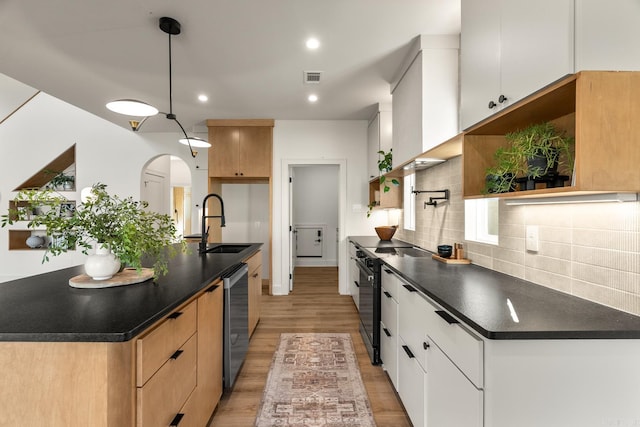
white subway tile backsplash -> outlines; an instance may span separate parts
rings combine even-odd
[[[499,246],[464,241],[464,201],[462,197],[461,156],[416,174],[416,188],[424,190],[450,189],[451,200],[436,207],[430,206],[423,210],[423,202],[428,200],[430,194],[421,194],[416,197],[416,231],[399,230],[396,237],[435,252],[438,244],[464,242],[467,256],[474,264],[636,314],[640,316],[640,202],[509,206],[501,201],[499,209]],[[539,251],[534,253],[526,251],[524,238],[526,225],[539,225]]]

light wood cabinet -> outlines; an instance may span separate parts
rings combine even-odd
[[[573,54],[574,50],[574,0],[545,0],[534,2],[523,0],[492,0],[480,2],[473,0],[462,0],[461,63],[461,117],[462,129],[466,128],[567,74],[574,72]]]
[[[498,194],[491,194],[491,197],[523,197],[560,196],[604,192],[640,192],[640,146],[634,143],[640,135],[640,125],[635,118],[636,112],[640,110],[640,72],[618,72],[584,71],[561,79],[467,130],[464,134],[463,147],[463,196],[467,198],[483,196],[486,168],[492,165],[495,151],[506,144],[505,134],[530,125],[550,121],[559,129],[575,137],[575,164],[572,182],[564,187],[539,189]]]
[[[262,255],[261,251],[259,251],[247,260],[249,277],[248,280],[248,315],[249,335],[251,335],[257,326],[260,318],[260,305],[262,293],[262,281],[261,277],[262,259]]]
[[[253,178],[267,178],[271,176],[272,151],[272,140],[273,120],[254,120],[250,121],[236,120],[207,120],[209,131],[209,141],[212,146],[208,151],[209,155],[209,176],[215,178],[236,178],[240,179]]]
[[[223,356],[222,352],[223,340],[223,287],[221,281],[211,286],[197,299],[197,306],[198,310],[197,317],[198,341],[197,366],[197,392],[194,398],[195,414],[196,426],[205,426],[223,394]],[[186,408],[185,413],[193,413],[193,411]]]

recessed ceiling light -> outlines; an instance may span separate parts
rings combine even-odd
[[[198,100],[202,102],[207,102],[208,100],[208,96],[204,94],[200,94],[199,96],[198,94]]]
[[[308,101],[312,103],[314,103],[318,100],[318,96],[314,94],[312,94],[308,96]]]
[[[309,38],[306,42],[306,47],[309,49],[315,50],[315,49],[319,48],[320,44],[319,40],[315,38]]]

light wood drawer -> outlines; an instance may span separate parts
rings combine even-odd
[[[447,356],[467,377],[477,388],[483,388],[483,341],[467,330],[458,320],[445,310],[432,306],[433,308],[428,312],[427,334]]]
[[[251,256],[246,262],[248,266],[248,271],[250,276],[257,268],[261,267],[262,263],[262,260],[261,251],[258,251],[258,252]]]
[[[143,386],[159,368],[195,333],[197,325],[197,306],[195,301],[180,309],[176,310],[170,315],[157,327],[145,335],[141,338],[137,340],[137,358],[136,381],[138,387]]]
[[[180,427],[203,427],[203,424],[198,419],[198,397],[197,395],[198,391],[194,391],[189,397],[187,401],[176,416],[174,416],[175,423],[168,426],[178,425]],[[206,423],[209,418],[207,417]]]
[[[196,386],[197,334],[193,334],[191,338],[181,347],[173,358],[169,358],[144,386],[137,389],[137,419],[138,427],[148,427],[169,426],[174,418],[179,412]]]

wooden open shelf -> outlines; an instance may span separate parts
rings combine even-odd
[[[469,128],[463,133],[463,194],[465,198],[490,197],[534,197],[607,192],[640,192],[640,143],[640,123],[637,119],[640,109],[640,72],[618,72],[584,71],[559,80],[500,112]],[[575,137],[575,155],[574,180],[567,186],[560,188],[540,189],[499,194],[484,195],[485,170],[493,164],[493,156],[497,148],[507,145],[504,135],[510,132],[550,120],[557,128]]]
[[[18,191],[26,189],[37,189],[46,185],[54,177],[46,171],[57,171],[61,172],[65,170],[75,163],[75,144],[74,144],[61,154],[46,165],[24,182],[12,191]]]

